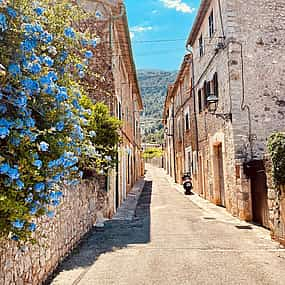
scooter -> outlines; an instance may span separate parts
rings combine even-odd
[[[185,191],[185,195],[192,195],[192,192],[191,191],[193,188],[192,180],[191,175],[188,171],[186,174],[185,172],[182,178],[183,180],[183,187]]]

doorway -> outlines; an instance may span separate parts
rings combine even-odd
[[[247,168],[250,176],[251,186],[252,208],[252,212],[253,222],[258,224],[267,228],[269,227],[269,218],[268,199],[268,195],[267,182],[264,163],[262,160],[256,160],[248,163]]]
[[[215,203],[223,207],[226,207],[225,191],[224,182],[224,170],[223,159],[222,142],[218,144],[214,145],[214,197]]]

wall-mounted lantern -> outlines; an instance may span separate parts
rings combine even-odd
[[[207,98],[208,108],[210,114],[214,115],[218,118],[221,118],[226,121],[232,121],[232,113],[226,113],[222,114],[220,113],[216,113],[218,106],[218,101],[219,101],[218,97],[214,94],[210,94]]]

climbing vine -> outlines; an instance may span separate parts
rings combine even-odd
[[[285,185],[285,133],[279,132],[271,135],[268,142],[268,149],[269,149],[272,160],[273,166],[273,174],[274,182],[278,185]]]
[[[61,185],[77,185],[80,181],[82,174],[80,164],[84,159],[89,160],[97,171],[107,169],[113,165],[117,139],[117,122],[104,140],[101,137],[99,146],[95,138],[99,135],[100,130],[96,130],[94,122],[101,113],[106,121],[110,120],[109,115],[101,105],[94,105],[90,100],[88,104],[81,104],[85,90],[80,81],[84,78],[98,40],[95,36],[77,31],[74,24],[87,15],[77,6],[72,4],[68,1],[45,0],[33,2],[26,0],[18,0],[10,1],[0,0],[0,163],[0,238],[8,236],[14,240],[28,240],[37,229],[36,218],[45,215],[52,219],[56,207],[60,204],[62,196]],[[114,144],[106,143],[112,136]],[[106,146],[109,151],[105,152],[100,151]],[[92,147],[92,151],[88,151],[87,145]]]

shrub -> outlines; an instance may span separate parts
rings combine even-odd
[[[272,159],[273,167],[273,175],[274,181],[276,185],[280,185],[285,184],[285,134],[280,132],[272,134],[270,138],[269,137],[268,148]]]
[[[80,33],[74,27],[76,22],[87,15],[76,6],[67,1],[59,1],[46,0],[33,3],[27,0],[13,0],[11,5],[8,0],[0,2],[0,108],[0,237],[10,236],[13,240],[29,240],[36,228],[36,218],[43,215],[53,217],[55,208],[60,204],[62,193],[60,189],[62,185],[75,185],[79,183],[82,175],[79,168],[79,163],[86,159],[92,164],[93,153],[88,152],[84,146],[88,145],[95,147],[98,142],[98,148],[106,149],[102,154],[103,159],[95,161],[96,169],[104,169],[113,164],[113,152],[116,148],[111,144],[117,142],[117,136],[106,132],[105,141],[99,123],[95,124],[99,117],[103,117],[101,125],[112,121],[103,106],[94,106],[89,101],[88,111],[80,103],[85,88],[81,85],[81,80],[85,75],[89,61],[93,54],[91,50],[96,46],[96,40],[92,39],[90,35]],[[93,127],[97,135],[91,139],[90,134]],[[112,131],[118,126],[114,123]]]

